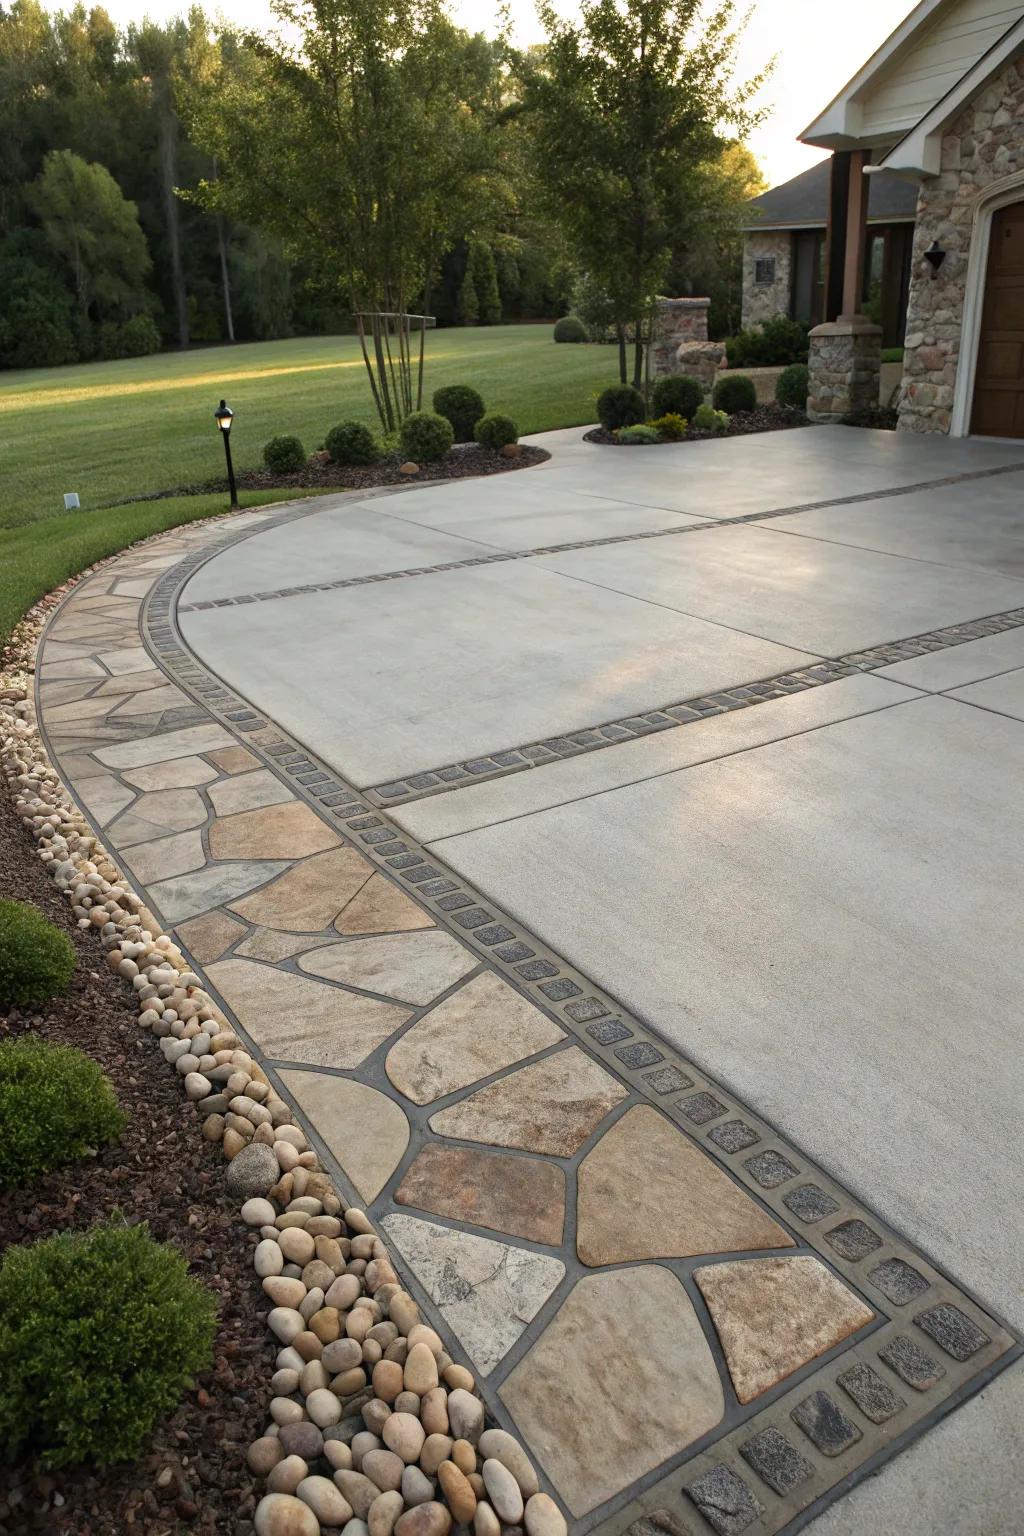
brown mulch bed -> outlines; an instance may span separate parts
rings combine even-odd
[[[695,441],[793,429],[810,425],[807,417],[801,410],[766,403],[752,412],[737,412],[730,416],[728,425],[718,432],[690,427],[679,441]],[[662,445],[621,443],[615,434],[599,427],[584,433],[584,441],[619,447],[646,447]]]
[[[27,1466],[0,1469],[0,1530],[7,1536],[125,1536],[175,1536],[199,1532],[249,1536],[256,1499],[244,1452],[264,1425],[273,1350],[262,1320],[268,1307],[251,1264],[251,1243],[232,1203],[221,1194],[223,1160],[199,1135],[196,1117],[152,1037],[142,1037],[129,991],[108,969],[99,939],[78,929],[65,899],[58,894],[5,795],[0,789],[0,888],[5,896],[32,902],[71,937],[80,961],[68,993],[37,1012],[0,1015],[0,1036],[27,1032],[85,1050],[111,1078],[130,1123],[120,1141],[90,1161],[52,1172],[29,1188],[0,1195],[0,1248],[67,1230],[82,1230],[118,1210],[128,1221],[147,1221],[154,1238],[172,1241],[186,1257],[191,1271],[220,1298],[214,1366],[201,1376],[138,1462],[99,1471],[84,1468],[44,1473]]]
[[[515,456],[507,457],[475,444],[459,444],[439,461],[421,464],[415,474],[401,474],[400,467],[406,460],[402,454],[392,453],[370,465],[358,466],[324,463],[313,456],[301,470],[291,474],[276,474],[264,468],[237,472],[236,479],[239,490],[264,490],[274,488],[292,488],[298,491],[332,489],[357,491],[400,484],[416,485],[432,481],[491,475],[527,468],[546,461],[551,455],[539,447],[522,444]],[[224,490],[224,479],[220,479],[127,498],[128,502],[157,500],[193,494],[206,494]]]

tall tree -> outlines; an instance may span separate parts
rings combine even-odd
[[[738,84],[735,80],[736,53],[743,22],[730,0],[583,0],[579,19],[564,19],[546,2],[539,11],[547,33],[547,49],[530,57],[526,72],[526,100],[532,132],[533,171],[549,216],[562,226],[579,265],[607,292],[619,323],[632,325],[635,339],[632,378],[638,388],[642,383],[646,326],[655,295],[666,274],[673,249],[684,243],[687,228],[700,210],[698,191],[705,167],[761,119],[750,104],[765,75]],[[625,382],[625,349],[619,362]]]
[[[179,347],[187,348],[189,340],[189,310],[182,255],[181,208],[177,194],[179,179],[179,123],[176,106],[174,77],[176,61],[184,41],[185,25],[179,21],[164,28],[146,20],[140,25],[129,28],[128,47],[149,87],[157,125],[159,178]]]
[[[144,305],[144,282],[152,264],[134,204],[125,199],[116,181],[102,165],[88,163],[68,150],[53,150],[47,155],[42,172],[28,195],[50,244],[69,268],[82,317],[89,317],[95,307],[100,315],[133,313]]]

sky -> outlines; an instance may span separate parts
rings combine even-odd
[[[762,104],[774,108],[766,123],[748,141],[759,161],[770,186],[785,181],[821,158],[821,152],[798,144],[797,136],[885,39],[912,6],[912,0],[856,0],[856,33],[850,26],[850,0],[753,0],[751,19],[741,44],[740,71],[748,78],[758,73],[773,55],[777,58],[774,74],[761,95]],[[148,15],[157,21],[188,10],[189,0],[102,0],[114,21],[122,23]],[[219,12],[235,23],[258,26],[270,17],[268,0],[205,0],[204,8],[211,13]],[[471,30],[493,31],[497,0],[451,0],[456,20]],[[515,40],[522,45],[542,39],[533,0],[508,0]],[[54,0],[48,9],[68,9],[72,0]],[[842,39],[842,47],[832,47],[835,38]]]

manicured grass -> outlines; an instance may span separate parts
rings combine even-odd
[[[178,525],[227,511],[226,494],[164,499],[114,508],[60,515],[46,520],[44,528],[37,524],[0,530],[0,646],[27,609],[38,599],[84,568],[140,539]],[[241,505],[250,507],[295,496],[292,490],[242,494]]]
[[[324,337],[227,347],[55,369],[0,374],[0,528],[61,514],[63,492],[77,491],[86,510],[135,494],[205,482],[223,474],[223,453],[212,412],[223,395],[236,412],[231,441],[238,468],[259,466],[264,442],[277,433],[296,433],[309,452],[319,446],[330,428],[346,417],[376,423],[357,340],[352,337]],[[550,324],[449,330],[428,334],[425,404],[439,385],[465,381],[480,390],[488,408],[512,415],[523,433],[593,421],[595,396],[617,375],[617,353],[612,347],[554,344]]]

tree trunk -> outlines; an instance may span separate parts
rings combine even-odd
[[[188,308],[181,258],[180,213],[174,190],[177,178],[177,121],[169,95],[170,87],[169,82],[164,82],[160,107],[160,170],[171,270],[171,277],[177,321],[178,341],[182,349],[187,348],[189,341]]]
[[[223,219],[218,215],[217,222],[217,229],[223,294],[225,310],[226,331],[229,342],[235,342],[229,269],[227,255],[227,245],[225,237]]]
[[[616,331],[618,344],[619,364],[620,384],[625,385],[627,381],[627,356],[625,330],[621,323],[616,323]]]
[[[644,335],[642,317],[637,317],[635,324],[634,349],[633,387],[638,390],[642,390],[643,372]]]

